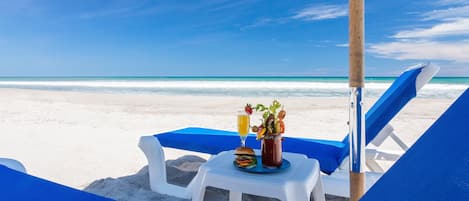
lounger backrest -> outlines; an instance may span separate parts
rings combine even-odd
[[[467,143],[469,142],[469,89],[466,90],[449,108],[414,144],[375,184],[364,196],[361,200],[400,200],[405,201],[410,200],[414,201],[437,200],[469,200],[469,147]]]
[[[392,118],[412,99],[416,96],[418,90],[434,76],[439,69],[437,66],[429,64],[421,64],[411,67],[400,75],[369,110],[366,114],[365,126],[366,128],[365,135],[366,133],[366,144],[372,141],[385,125],[389,123]],[[349,134],[341,141],[346,145],[343,149],[343,153],[339,159],[340,162],[349,154]]]
[[[112,199],[106,198],[59,184],[11,169],[0,164],[0,200],[4,201],[77,201],[113,201]]]

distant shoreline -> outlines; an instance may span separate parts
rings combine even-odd
[[[348,77],[344,76],[0,76],[0,82],[5,81],[110,81],[114,80],[121,81],[281,81],[304,82],[335,82],[340,83],[348,81]],[[469,77],[450,77],[443,76],[439,77],[435,77],[429,82],[435,84],[464,84],[469,86]],[[371,83],[375,82],[382,83],[390,83],[397,77],[387,76],[371,76],[365,78],[365,81]]]
[[[230,77],[226,78],[218,77],[175,77],[171,78],[153,77],[58,77],[52,78],[48,77],[22,77],[18,78],[0,78],[0,88],[28,89],[37,90],[64,91],[71,91],[101,93],[139,94],[213,96],[248,97],[273,97],[277,98],[284,97],[348,97],[348,78],[344,77]],[[433,79],[430,83],[426,84],[419,94],[419,97],[428,98],[455,98],[464,90],[469,87],[469,78],[449,78],[439,77]],[[374,98],[378,97],[388,88],[395,78],[385,77],[371,77],[366,80],[366,96]]]
[[[216,76],[218,75],[212,76],[177,76],[179,75],[173,76],[135,76],[129,75],[131,76],[0,76],[0,79],[50,79],[58,79],[62,78],[67,79],[73,78],[71,79],[82,78],[84,79],[103,78],[140,79],[150,79],[154,78],[161,79],[176,79],[187,78],[192,79],[190,78],[201,79],[235,79],[242,78],[240,79],[261,78],[273,79],[277,78],[281,79],[286,78],[292,78],[296,79],[300,78],[329,78],[348,79],[348,76],[306,76],[300,75],[294,76],[296,75],[286,76],[261,76],[263,75],[255,76]],[[469,79],[469,76],[435,76],[434,79]],[[367,76],[364,78],[383,78],[388,79],[399,77],[397,76]]]

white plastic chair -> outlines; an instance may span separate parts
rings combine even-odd
[[[181,187],[176,185],[170,184],[167,181],[166,169],[165,158],[164,152],[159,142],[155,137],[151,136],[144,136],[140,138],[139,147],[144,153],[148,161],[149,179],[151,190],[158,193],[163,194],[169,195],[180,198],[190,199],[192,195],[192,189],[196,179],[193,179],[187,187]]]

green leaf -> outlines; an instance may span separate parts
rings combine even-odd
[[[263,113],[263,118],[265,121],[268,117],[269,115],[269,112],[267,111]]]
[[[260,112],[265,111],[266,107],[265,106],[261,104],[257,104],[255,108],[256,111],[262,111]]]

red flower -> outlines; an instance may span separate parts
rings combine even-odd
[[[252,114],[253,110],[250,104],[247,104],[244,109],[245,109],[245,112],[250,115]]]

